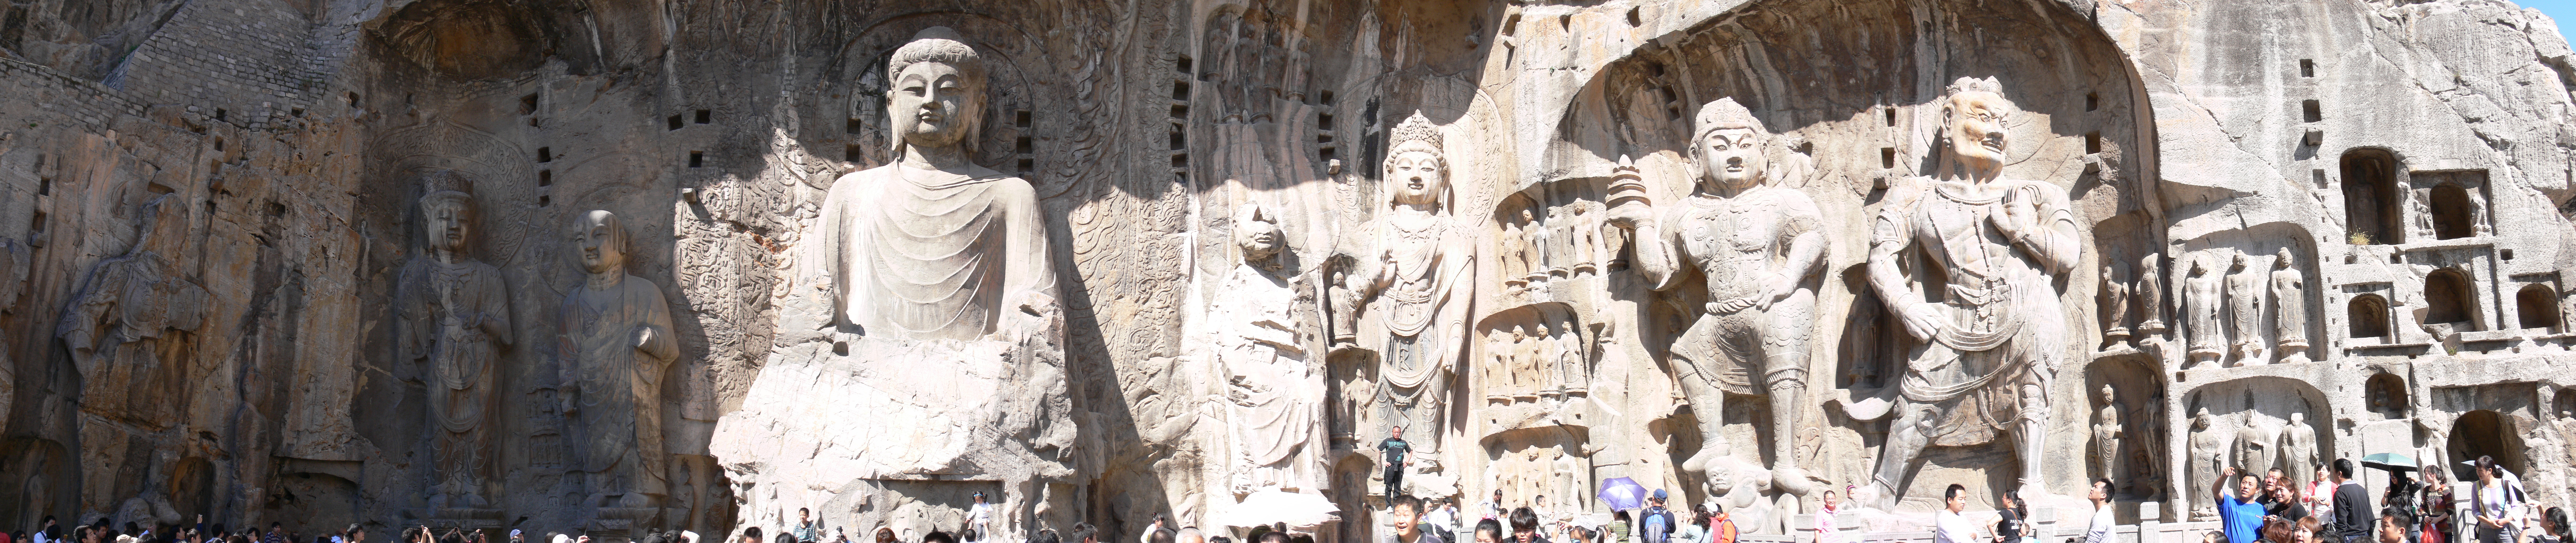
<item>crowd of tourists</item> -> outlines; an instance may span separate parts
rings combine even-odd
[[[2348,459],[2335,459],[2307,481],[2278,469],[2256,473],[2228,467],[2209,489],[2220,529],[2200,534],[2202,543],[2576,543],[2566,508],[2534,502],[2515,477],[2489,457],[2480,457],[2470,466],[2477,479],[2464,486],[2453,484],[2439,466],[2393,473],[2375,503]],[[1570,510],[1550,511],[1545,496],[1524,504],[1508,504],[1500,491],[1466,515],[1452,499],[1424,500],[1400,493],[1386,504],[1387,543],[1737,543],[1742,532],[1723,507],[1712,502],[1680,510],[1668,505],[1668,492],[1657,489],[1636,508],[1613,511],[1606,523],[1580,521]],[[49,515],[30,531],[0,533],[2,543],[368,543],[367,529],[355,523],[332,533],[307,536],[272,521],[264,530],[198,523],[193,526],[114,524],[104,517],[90,524],[65,526]],[[2040,543],[2040,536],[2018,492],[2002,492],[1998,510],[1970,514],[1966,487],[1954,484],[1946,488],[1932,522],[1933,543]],[[982,543],[994,534],[994,507],[979,493],[961,525],[950,531],[902,532],[881,523],[863,537],[865,543]],[[760,527],[743,528],[729,543],[860,543],[839,527],[823,533],[810,510],[798,509],[796,522],[767,535]],[[2063,543],[2110,543],[2114,542],[2113,481],[2097,478],[2085,492],[2094,510],[2084,519],[2084,532]],[[1137,543],[1238,543],[1157,514],[1135,538]],[[396,536],[399,543],[528,543],[529,533],[511,529],[503,542],[489,541],[483,532],[414,526]],[[1836,527],[1847,489],[1822,493],[1822,510],[1813,516],[1814,543],[1867,543],[1872,537],[1847,534]],[[1089,524],[1075,524],[1066,532],[1038,529],[1024,543],[1124,543]],[[1263,525],[1247,532],[1241,543],[1314,543],[1314,536]],[[694,531],[646,531],[635,543],[704,543]],[[536,540],[543,543],[592,543],[586,534],[547,533]]]
[[[193,525],[184,526],[167,524],[141,525],[135,522],[114,523],[104,516],[89,524],[66,525],[51,515],[42,518],[34,530],[0,533],[0,543],[305,543],[364,543],[366,536],[365,528],[357,523],[327,534],[309,536],[287,530],[280,522],[271,522],[264,531],[250,526],[231,528],[219,523],[208,525],[200,515]],[[481,536],[450,531],[447,538],[430,537],[411,539],[412,532],[430,533],[427,527],[417,527],[406,531],[405,543],[489,543]],[[511,543],[525,543],[514,538]]]

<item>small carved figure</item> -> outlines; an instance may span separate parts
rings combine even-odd
[[[1672,345],[1674,376],[1695,410],[1718,413],[1727,394],[1767,394],[1771,403],[1773,482],[1791,494],[1804,495],[1814,484],[1797,465],[1792,445],[1805,404],[1808,344],[1815,324],[1815,294],[1808,280],[1820,274],[1828,241],[1819,229],[1823,218],[1810,196],[1769,183],[1767,152],[1776,142],[1763,123],[1730,97],[1703,105],[1694,125],[1691,155],[1701,173],[1686,200],[1654,210],[1642,197],[1611,212],[1610,222],[1636,231],[1637,269],[1655,291],[1672,290],[1693,270],[1704,279],[1709,301]],[[1730,453],[1720,416],[1698,420],[1703,446],[1681,466],[1686,471],[1706,473],[1719,467],[1711,464]]]
[[[1563,250],[1556,250],[1556,208],[1536,208],[1532,213],[1539,217],[1530,223],[1530,256],[1530,283],[1547,280],[1557,273],[1564,273],[1566,254]]]
[[[1571,227],[1574,221],[1567,216],[1567,206],[1551,206],[1546,209],[1546,217],[1543,224],[1547,227],[1541,231],[1542,239],[1548,259],[1545,273],[1551,277],[1568,277],[1574,260],[1581,256],[1573,250],[1574,240]]]
[[[2103,283],[2103,304],[2101,310],[2106,320],[2104,334],[2105,344],[2114,344],[2127,340],[2131,335],[2131,330],[2128,326],[2130,295],[2129,278],[2125,276],[2123,268],[2116,259],[2108,259],[2100,268],[2100,277]]]
[[[1508,401],[1514,381],[1513,371],[1519,364],[1523,343],[1528,339],[1522,328],[1515,326],[1509,326],[1494,333],[1495,349],[1493,355],[1493,365],[1484,371],[1484,392],[1488,400]]]
[[[2226,438],[2211,431],[2212,417],[2205,408],[2201,408],[2193,417],[2188,447],[2190,456],[2187,460],[2191,475],[2185,490],[2194,497],[2187,503],[2192,504],[2192,521],[2216,520],[2215,496],[2210,493],[2226,462],[2225,454]]]
[[[584,477],[588,505],[605,508],[659,508],[667,495],[668,454],[662,445],[660,397],[665,369],[679,354],[668,303],[655,284],[625,272],[630,239],[617,216],[602,209],[580,214],[569,233],[588,278],[566,296],[558,312],[557,330],[564,412],[570,415],[579,470]]]
[[[1573,444],[1556,449],[1553,461],[1553,471],[1558,481],[1557,488],[1566,496],[1579,497],[1588,494],[1584,491],[1590,488],[1589,470],[1585,460],[1565,450]],[[1590,504],[1593,500],[1572,499],[1566,507],[1570,510],[1581,510]]]
[[[2121,441],[2126,435],[2126,429],[2120,413],[2121,409],[2113,385],[2106,384],[2101,387],[2099,397],[2101,405],[2097,408],[2093,433],[2098,477],[2125,480],[2117,471],[2117,461],[2120,457]]]
[[[2260,318],[2263,278],[2249,271],[2247,255],[2238,252],[2233,254],[2230,269],[2224,280],[2229,312],[2228,326],[2234,331],[2233,349],[2239,366],[2263,364]]]
[[[2272,448],[2277,442],[2274,436],[2268,434],[2258,421],[2253,410],[2249,409],[2242,414],[2236,434],[2233,463],[2235,467],[2241,468],[2249,472],[2260,473],[2275,466]]]
[[[1514,256],[1518,259],[1517,276],[1523,284],[1533,285],[1545,279],[1546,254],[1543,248],[1547,239],[1544,225],[1538,221],[1535,213],[1531,207],[1537,205],[1533,203],[1520,208],[1517,224],[1519,245]]]
[[[1512,374],[1513,380],[1512,396],[1516,399],[1534,399],[1538,397],[1539,390],[1545,386],[1544,375],[1538,370],[1549,358],[1554,339],[1544,325],[1535,321],[1522,323],[1523,334],[1528,338],[1521,346]]]
[[[2220,278],[2210,274],[2205,255],[2192,258],[2189,278],[2185,282],[2186,288],[2182,299],[2188,336],[2189,355],[2192,365],[2215,362],[2224,355],[2225,338],[2221,316],[2224,289]]]
[[[2008,123],[2018,112],[1994,79],[1960,78],[1948,87],[1938,136],[1944,150],[1934,177],[1909,180],[1916,189],[1885,208],[1873,222],[1867,271],[1870,285],[1911,336],[1930,345],[1910,361],[1894,397],[1904,405],[1930,405],[1945,420],[1931,437],[1938,445],[1970,445],[2009,439],[2021,467],[2017,485],[2026,496],[2047,493],[2043,470],[2050,416],[2046,392],[2063,355],[2070,319],[2053,284],[2080,262],[2082,242],[2066,190],[2048,182],[2005,178]],[[1877,460],[1873,479],[1881,509],[1893,509],[1896,491],[1921,451],[1918,437],[1900,435],[1917,431],[1919,421],[1900,419]],[[1938,274],[1948,279],[1938,292],[1917,292],[1917,285],[1939,284],[1923,276]],[[1885,413],[1853,413],[1860,419],[1878,419]],[[1903,416],[1921,416],[1922,409],[1905,407]]]
[[[2270,292],[2273,299],[2275,346],[2281,352],[2285,362],[2303,362],[2309,359],[2304,353],[2310,345],[2306,337],[2307,307],[2304,291],[2304,276],[2295,264],[2289,249],[2283,248],[2277,252],[2270,280]],[[2291,473],[2307,473],[2302,470]]]
[[[429,409],[433,426],[439,430],[433,439],[437,473],[431,500],[433,508],[482,509],[490,504],[481,493],[490,469],[486,452],[495,446],[488,431],[498,408],[493,388],[502,350],[514,344],[508,289],[498,268],[464,255],[471,243],[475,216],[473,202],[453,172],[439,172],[423,179],[434,189],[417,201],[428,251],[406,263],[401,276],[398,307],[405,358],[423,362],[430,380]]]
[[[2278,451],[2281,459],[2280,463],[2285,473],[2303,476],[2313,473],[2321,463],[2315,430],[2305,423],[2305,412],[2294,412],[2289,415],[2289,424],[2282,429]]]
[[[1524,208],[1517,213],[1518,220],[1501,220],[1503,230],[1498,238],[1504,249],[1501,260],[1498,264],[1501,268],[1500,273],[1507,288],[1522,287],[1528,284],[1527,270],[1530,266],[1528,259],[1531,252],[1524,224],[1528,221],[1528,210]]]
[[[1588,345],[1573,322],[1563,322],[1554,365],[1547,370],[1552,373],[1556,392],[1560,394],[1580,393],[1584,387],[1582,383],[1585,379],[1584,363],[1588,352]]]
[[[1574,214],[1575,257],[1574,272],[1579,275],[1597,274],[1601,264],[1609,258],[1605,255],[1608,251],[1602,231],[1606,221],[1600,203],[1583,199],[1570,205]]]
[[[2161,299],[2163,290],[2162,275],[2160,266],[2161,253],[2150,252],[2138,260],[2138,274],[2135,292],[2136,303],[2140,309],[2140,323],[2136,330],[2138,335],[2159,335],[2167,331]]]

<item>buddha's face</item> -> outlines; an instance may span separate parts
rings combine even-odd
[[[918,62],[905,67],[896,77],[889,94],[888,115],[907,144],[927,148],[944,148],[960,145],[967,133],[967,123],[973,122],[981,107],[980,82],[971,81],[953,65],[936,62]]]
[[[1945,142],[1956,158],[1963,163],[1972,167],[1989,168],[2000,166],[2005,159],[2006,140],[2005,121],[2010,110],[2008,101],[1995,93],[1978,91],[1958,93],[1949,99]]]
[[[463,250],[470,231],[470,212],[465,206],[452,201],[440,200],[425,204],[422,209],[425,221],[425,235],[428,242],[437,249],[453,252]]]
[[[616,222],[608,211],[595,210],[586,213],[577,220],[573,234],[585,271],[595,275],[602,274],[623,268],[625,257],[619,238]]]
[[[1421,151],[1404,151],[1387,160],[1387,178],[1396,188],[1395,199],[1398,204],[1435,204],[1446,187],[1447,179],[1445,167],[1437,154]]]
[[[1281,229],[1276,223],[1259,220],[1245,221],[1242,226],[1246,230],[1238,235],[1238,241],[1248,260],[1256,261],[1266,260],[1278,254],[1283,246]]]
[[[1759,147],[1760,135],[1751,129],[1741,128],[1710,130],[1698,143],[1697,151],[1703,164],[1703,180],[1726,188],[1739,190],[1751,187],[1762,180],[1767,165]]]

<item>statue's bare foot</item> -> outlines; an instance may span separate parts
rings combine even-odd
[[[1774,488],[1788,494],[1799,496],[1806,496],[1815,489],[1817,483],[1802,470],[1794,466],[1782,466],[1772,470],[1773,484]]]
[[[1718,459],[1728,455],[1727,447],[1720,443],[1711,443],[1704,446],[1695,454],[1683,462],[1682,469],[1687,472],[1700,473],[1706,473]]]

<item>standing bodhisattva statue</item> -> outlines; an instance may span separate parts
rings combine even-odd
[[[820,271],[829,275],[836,324],[857,325],[859,334],[897,338],[1017,341],[1057,314],[1056,282],[1042,214],[1033,187],[1025,180],[988,169],[971,161],[986,106],[987,72],[977,52],[951,29],[936,27],[923,30],[890,57],[886,115],[891,121],[896,162],[842,176],[826,194],[819,227]]]
[[[1455,216],[1449,164],[1439,129],[1418,111],[1393,128],[1383,174],[1391,193],[1374,242],[1376,255],[1364,261],[1356,289],[1374,317],[1383,383],[1380,391],[1390,412],[1383,419],[1393,425],[1423,428],[1417,435],[1428,436],[1413,448],[1427,459],[1440,452],[1447,414],[1450,378],[1465,347],[1475,252],[1465,224]]]
[[[434,508],[487,508],[491,503],[482,493],[494,454],[495,376],[501,372],[501,351],[513,344],[509,290],[498,268],[467,256],[474,231],[474,202],[453,172],[436,172],[424,179],[433,189],[417,201],[429,250],[405,265],[401,275],[399,312],[405,359],[424,361],[430,382],[428,397],[432,424],[436,475],[431,502]]]
[[[1904,476],[1923,445],[1974,445],[2009,436],[2019,462],[2021,495],[2045,494],[2042,474],[2050,381],[2066,345],[2068,317],[2052,284],[2077,264],[2082,244],[2065,189],[2046,182],[2003,178],[2007,154],[2007,122],[2018,112],[1994,79],[1960,78],[1946,89],[1938,142],[1946,148],[1933,177],[1912,180],[1918,191],[1884,210],[1874,221],[1867,268],[1871,285],[1911,336],[1927,343],[1914,350],[1899,388],[1897,429],[1878,458],[1873,485],[1881,509],[1893,509]],[[1928,412],[1943,418],[1929,440],[1903,434],[1925,431],[1915,418]],[[1918,250],[1924,257],[1912,273],[1947,277],[1945,282],[1910,275],[1899,263]],[[1939,292],[1917,292],[1915,285],[1943,285]]]
[[[1819,230],[1822,214],[1808,195],[1768,184],[1766,152],[1775,140],[1761,121],[1730,97],[1703,105],[1696,119],[1691,155],[1700,173],[1688,198],[1653,211],[1642,196],[1625,197],[1608,222],[1635,230],[1637,268],[1654,290],[1672,290],[1694,271],[1705,283],[1710,301],[1670,348],[1677,382],[1697,413],[1702,447],[1682,464],[1683,470],[1705,473],[1730,452],[1719,411],[1727,394],[1767,395],[1772,407],[1772,484],[1790,493],[1803,495],[1814,485],[1797,466],[1792,447],[1805,401],[1808,347],[1815,321],[1815,294],[1808,281],[1821,271],[1828,242]]]

